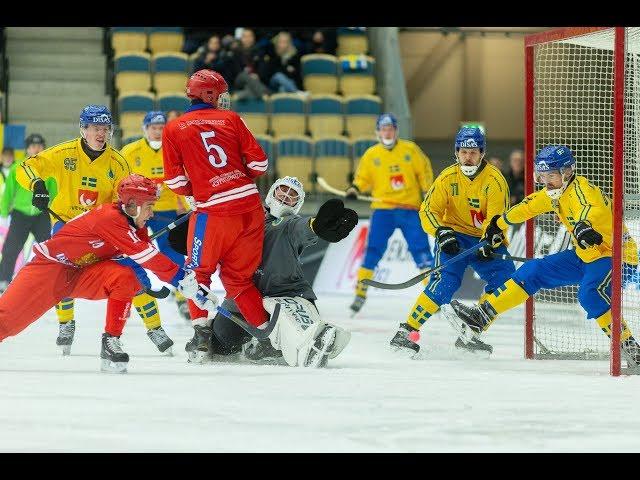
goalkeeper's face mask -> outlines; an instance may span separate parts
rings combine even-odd
[[[267,195],[266,201],[270,214],[277,218],[281,218],[285,216],[294,215],[298,213],[304,201],[304,192],[299,190],[291,184],[283,182],[274,184]]]
[[[566,167],[561,170],[552,170],[537,172],[535,172],[535,182],[545,186],[547,195],[553,200],[556,200],[560,198],[574,174],[573,166],[569,167]]]
[[[479,148],[459,148],[456,153],[456,158],[464,175],[470,177],[475,175],[484,157],[484,152],[481,152]]]

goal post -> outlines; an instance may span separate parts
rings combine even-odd
[[[624,262],[637,253],[628,238],[640,242],[640,27],[568,27],[530,35],[525,38],[525,193],[530,194],[540,187],[533,183],[533,167],[535,155],[546,144],[567,144],[575,154],[577,174],[585,176],[612,200],[613,218],[613,244],[611,284],[612,338],[608,338],[593,319],[588,319],[577,301],[578,285],[540,291],[528,300],[525,309],[525,358],[609,359],[611,376],[621,375],[621,363],[619,343],[622,317],[636,337],[640,336],[640,291],[638,271]],[[546,214],[526,222],[526,257],[539,257],[572,247],[570,234],[553,214]]]

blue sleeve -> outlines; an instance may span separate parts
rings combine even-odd
[[[114,260],[122,265],[127,266],[133,269],[136,276],[142,285],[147,289],[151,289],[151,282],[144,268],[137,263],[133,260],[127,257],[123,257],[114,259]]]

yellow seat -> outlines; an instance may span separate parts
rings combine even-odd
[[[344,128],[343,103],[343,98],[337,95],[326,94],[322,95],[312,95],[308,103],[308,129],[313,137],[342,135]]]
[[[295,176],[304,184],[306,192],[313,190],[313,185],[311,180],[313,171],[313,143],[309,137],[296,135],[276,137],[276,150],[275,177],[291,176]]]
[[[357,54],[366,54],[369,48],[367,35],[338,35],[337,39],[338,45],[337,52],[338,56],[342,55]]]
[[[154,88],[158,95],[178,91],[184,91],[189,77],[188,77],[186,73],[174,72],[162,72],[160,73],[154,73],[153,80]]]
[[[330,75],[319,75],[308,75],[303,78],[303,85],[305,90],[315,94],[335,94],[338,90],[338,77]]]
[[[266,114],[254,113],[240,113],[241,117],[245,122],[250,131],[255,135],[262,135],[266,134],[269,130],[269,126],[268,117]]]
[[[184,34],[177,32],[152,32],[149,35],[149,50],[153,53],[166,51],[181,52],[184,42]]]
[[[332,186],[344,190],[351,184],[352,164],[349,141],[346,137],[338,136],[328,136],[316,139],[315,138],[314,147],[315,156],[314,169],[318,176],[322,177]]]
[[[112,32],[111,45],[116,55],[126,51],[137,51],[142,52],[147,49],[147,34],[143,31],[117,31]]]
[[[142,130],[142,122],[146,113],[147,112],[120,112],[119,124],[120,128],[129,132],[134,131],[135,129],[135,134],[141,134]]]
[[[366,94],[371,95],[375,93],[376,85],[375,77],[372,75],[342,75],[340,78],[340,91],[345,95],[362,95]]]
[[[115,85],[120,95],[127,93],[139,91],[148,91],[151,87],[151,76],[149,73],[141,72],[121,72],[116,74],[115,81]]]

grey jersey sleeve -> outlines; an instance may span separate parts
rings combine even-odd
[[[318,236],[314,233],[309,224],[311,217],[296,217],[287,221],[287,233],[292,246],[299,252],[305,248],[318,242]]]

